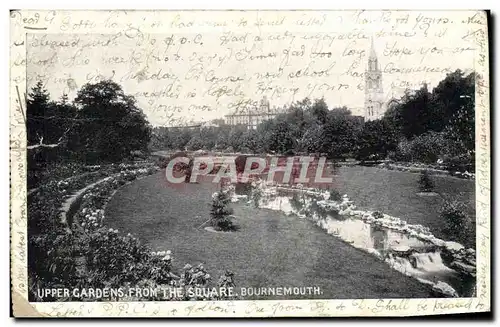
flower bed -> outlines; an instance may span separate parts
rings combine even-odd
[[[163,287],[197,287],[205,285],[212,279],[204,268],[187,266],[178,276],[171,271],[172,252],[168,251],[154,252],[131,234],[123,235],[117,230],[105,227],[105,206],[114,193],[118,188],[139,178],[147,176],[158,171],[152,164],[146,164],[139,168],[137,164],[109,166],[93,175],[91,179],[88,175],[47,184],[31,195],[29,216],[31,224],[29,234],[29,269],[30,301],[81,301],[118,300],[117,298],[100,298],[96,296],[92,298],[82,295],[71,295],[68,299],[39,298],[36,291],[40,288],[50,288],[59,287],[85,289],[91,288],[98,289],[111,288],[129,290],[137,287],[155,289]],[[162,293],[150,294],[129,294],[125,292],[119,300],[185,300],[193,298],[188,296],[165,298]],[[70,223],[71,229],[60,218],[61,202],[64,198],[68,204],[63,209]],[[211,295],[210,299],[217,298]]]
[[[475,174],[467,171],[464,172],[447,170],[445,165],[429,165],[417,163],[397,162],[393,163],[389,162],[385,162],[377,165],[377,167],[390,170],[405,171],[405,172],[420,173],[426,171],[432,175],[451,176],[464,179],[468,179],[472,180],[475,179]]]

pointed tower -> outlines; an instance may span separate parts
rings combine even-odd
[[[371,38],[371,47],[366,70],[365,73],[365,121],[368,121],[378,119],[382,117],[385,111],[382,81],[382,73],[378,61],[374,45],[373,38]]]

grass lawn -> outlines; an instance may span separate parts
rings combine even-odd
[[[234,271],[236,287],[319,286],[323,293],[319,298],[377,298],[430,297],[431,293],[429,287],[397,272],[373,256],[359,250],[326,233],[309,221],[277,212],[253,208],[239,203],[233,205],[241,230],[233,233],[210,233],[200,227],[209,217],[211,195],[218,187],[212,183],[184,184],[174,187],[166,185],[163,174],[155,174],[126,186],[117,192],[108,205],[106,215],[106,224],[123,232],[134,234],[157,250],[172,250],[176,271],[187,263],[196,264],[202,262],[216,281],[225,268]]]
[[[355,167],[341,167],[334,179],[334,188],[338,189],[342,194],[347,193],[359,208],[369,210],[378,210],[384,213],[401,218],[411,224],[421,224],[430,228],[434,235],[448,241],[457,241],[468,247],[475,247],[475,182],[473,181],[443,176],[430,176],[435,184],[435,191],[439,196],[431,197],[417,195],[419,174],[387,170],[371,167],[353,166]],[[440,210],[444,199],[457,199],[466,204],[473,229],[465,238],[445,233],[445,223],[440,216]]]

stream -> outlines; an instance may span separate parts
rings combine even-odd
[[[304,219],[309,219],[329,234],[339,238],[353,246],[376,256],[387,263],[394,269],[417,279],[421,282],[431,285],[441,291],[448,296],[468,297],[473,296],[476,280],[473,274],[464,273],[451,268],[453,260],[443,252],[444,248],[403,231],[395,230],[376,223],[366,221],[356,215],[343,213],[337,209],[326,206],[322,198],[310,192],[303,192],[274,188],[272,192],[266,192],[258,198],[258,206],[262,209],[275,210]],[[248,195],[248,188],[236,188],[236,195]],[[246,205],[256,205],[253,197]]]

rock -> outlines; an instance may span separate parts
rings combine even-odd
[[[434,237],[430,239],[430,243],[431,242],[437,246],[441,247],[445,247],[446,242],[444,240]]]
[[[431,197],[438,196],[439,194],[435,192],[420,192],[416,193],[418,196],[425,197]]]
[[[393,247],[392,250],[394,252],[399,252],[406,253],[410,251],[410,247],[405,245],[401,245],[399,246]]]
[[[475,256],[475,250],[471,248],[470,248],[465,251],[469,254],[474,254]]]
[[[350,208],[346,208],[345,210],[340,210],[339,213],[341,215],[350,215],[352,211]]]
[[[475,258],[466,258],[465,262],[467,262],[465,263],[474,267],[476,267],[477,263],[476,265],[476,261]]]
[[[447,296],[452,297],[458,297],[458,293],[448,284],[444,282],[440,281],[439,281],[433,286],[433,290],[436,291],[437,291]]]
[[[474,266],[465,264],[465,263],[458,261],[453,261],[450,266],[454,269],[459,271],[468,273],[472,274],[476,272],[476,268]]]
[[[457,252],[465,248],[464,247],[464,246],[459,243],[450,241],[449,241],[445,243],[445,246],[448,250],[453,252]]]

